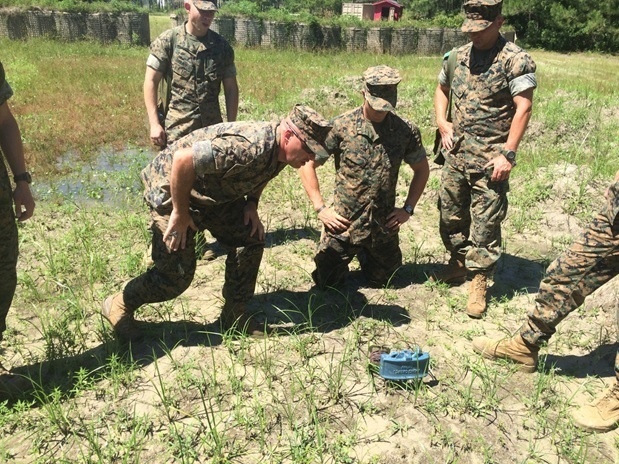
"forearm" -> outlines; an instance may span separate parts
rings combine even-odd
[[[428,180],[430,171],[427,160],[424,160],[412,166],[414,173],[413,178],[410,184],[408,194],[405,203],[410,205],[414,208],[417,204],[424,190]]]
[[[256,206],[261,197],[263,191],[266,186],[266,183],[250,192],[246,195],[247,201],[251,201],[251,199],[254,199],[256,203]]]
[[[174,154],[170,178],[170,190],[173,207],[178,214],[189,214],[190,193],[196,178],[193,162],[192,149],[188,148],[177,151]]]
[[[517,151],[520,143],[525,133],[532,114],[532,90],[515,97],[514,98],[516,109],[510,128],[507,140],[505,144],[505,149],[510,150]]]
[[[224,92],[225,96],[226,108],[227,121],[230,122],[236,121],[238,116],[239,94],[238,83],[235,76],[231,78],[228,78],[223,80]]]
[[[315,210],[317,210],[324,206],[324,201],[320,191],[320,187],[316,172],[316,167],[314,161],[311,160],[298,169],[302,184],[307,195]]]
[[[6,102],[0,106],[0,147],[6,158],[13,175],[17,175],[26,171],[26,167],[20,129]]]
[[[436,122],[438,127],[440,128],[449,121],[446,119],[449,101],[449,87],[444,87],[439,84],[435,90],[434,101],[434,106]]]
[[[157,108],[158,98],[158,87],[161,77],[160,73],[158,73],[151,68],[147,67],[143,88],[144,101],[150,126],[156,124],[160,124]]]

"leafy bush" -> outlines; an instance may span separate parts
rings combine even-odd
[[[616,0],[600,0],[594,4],[584,0],[514,0],[504,7],[504,13],[508,20],[514,27],[526,46],[559,51],[579,51],[592,50],[615,53],[619,48],[619,11],[616,7]]]

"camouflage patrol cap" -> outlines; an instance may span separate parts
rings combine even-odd
[[[201,0],[193,0],[192,2],[198,10],[205,11],[217,11],[218,9],[215,3],[209,1]]]
[[[397,85],[401,80],[400,74],[397,70],[385,65],[380,65],[368,68],[363,74],[363,78],[365,83],[365,91],[364,95],[370,106],[377,111],[394,111],[397,101]]]
[[[296,104],[291,111],[288,116],[289,121],[297,127],[302,133],[305,138],[303,141],[317,157],[328,157],[325,147],[325,140],[332,127],[330,123],[314,110],[308,106]]]
[[[497,17],[501,14],[502,8],[502,0],[470,0],[463,3],[463,8],[466,18],[461,28],[463,32],[479,32],[488,28]]]

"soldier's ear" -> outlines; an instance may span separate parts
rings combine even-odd
[[[285,147],[288,145],[290,138],[294,135],[291,129],[287,127],[284,130],[282,139],[283,141],[283,146]]]

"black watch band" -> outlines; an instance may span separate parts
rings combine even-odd
[[[512,150],[507,150],[507,151],[504,156],[505,156],[508,161],[513,165],[511,166],[516,166],[516,152]]]
[[[22,173],[14,176],[14,182],[16,183],[22,181],[24,181],[31,185],[32,181],[32,177],[30,173],[31,172],[26,171]]]

